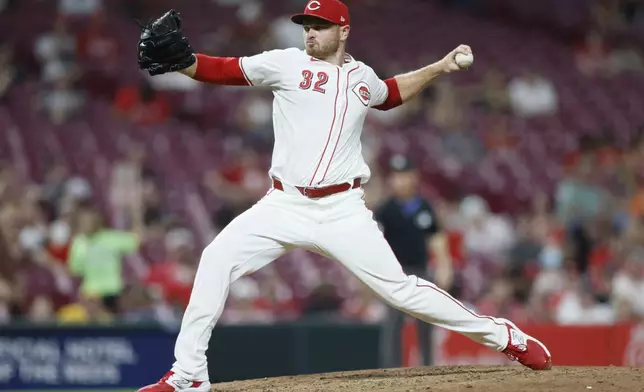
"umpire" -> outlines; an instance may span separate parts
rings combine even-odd
[[[453,282],[453,272],[446,237],[441,231],[435,212],[430,203],[418,195],[418,186],[419,176],[411,161],[406,156],[396,155],[390,161],[390,174],[388,180],[392,195],[376,210],[375,216],[385,237],[406,274],[413,275],[432,281],[445,290],[450,290]],[[406,315],[400,311],[390,307],[384,325],[381,344],[382,350],[382,366],[387,367],[400,367],[402,363],[402,355],[401,334]],[[419,336],[418,338],[423,365],[428,366],[432,364],[431,351],[431,325],[418,320],[417,325]],[[430,252],[435,259],[431,261],[434,269],[431,277],[428,269]]]

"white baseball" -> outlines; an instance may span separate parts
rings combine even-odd
[[[473,54],[469,54],[457,53],[455,56],[455,60],[457,64],[460,68],[467,68],[471,66],[474,60],[474,58]]]

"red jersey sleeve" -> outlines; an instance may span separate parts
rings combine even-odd
[[[241,57],[212,57],[201,54],[197,54],[198,62],[195,77],[196,80],[218,84],[252,86],[262,86],[274,88],[280,88],[282,85],[283,77],[286,71],[286,67],[300,51],[293,49],[285,49],[283,50],[272,50],[251,56]]]
[[[403,103],[397,81],[395,78],[390,78],[382,81],[371,67],[367,67],[368,71],[367,76],[368,84],[371,89],[371,98],[370,107],[380,110],[389,110],[401,105]]]
[[[240,65],[241,59],[236,57],[212,57],[201,54],[197,54],[197,68],[193,79],[203,82],[224,85],[235,85],[246,86],[251,85],[249,81],[244,74]]]

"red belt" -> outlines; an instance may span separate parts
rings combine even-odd
[[[348,183],[327,186],[325,187],[304,187],[296,186],[295,188],[303,195],[310,198],[320,198],[343,192],[352,189],[359,188],[361,185],[361,179],[359,178],[354,179],[352,184]],[[283,183],[280,180],[273,178],[273,184],[274,188],[279,190],[284,191]]]

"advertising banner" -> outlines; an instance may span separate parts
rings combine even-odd
[[[553,366],[644,366],[644,323],[640,324],[626,324],[593,326],[528,325],[520,327],[527,333],[540,339],[549,349],[553,357]],[[502,355],[459,334],[435,327],[432,342],[434,365],[496,365],[512,363]],[[414,366],[418,364],[417,353],[417,340],[414,339],[415,329],[411,324],[403,333],[405,366]]]
[[[158,329],[90,328],[84,329],[2,328],[0,332],[0,390],[54,389],[58,390],[79,389],[86,390],[131,388],[148,384],[155,381],[167,371],[172,363],[175,334]]]

